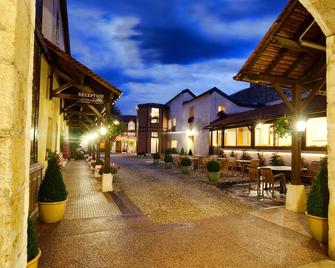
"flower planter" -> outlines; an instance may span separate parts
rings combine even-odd
[[[307,219],[310,231],[313,238],[322,243],[327,243],[328,241],[328,218],[319,217],[311,215],[310,215],[306,212],[304,213],[307,215]]]
[[[167,169],[171,169],[172,167],[172,162],[165,162],[165,168]]]
[[[94,177],[96,178],[100,178],[101,176],[99,173],[101,166],[102,165],[97,165],[95,166]]]
[[[39,208],[39,218],[42,222],[47,223],[53,223],[61,221],[63,218],[65,210],[67,200],[63,201],[57,202],[39,202],[38,206]]]
[[[38,268],[38,262],[40,258],[41,254],[41,250],[39,249],[38,248],[38,253],[33,259],[28,262],[26,267],[29,268]]]
[[[158,159],[153,159],[153,165],[158,165],[160,160]]]
[[[181,166],[182,172],[182,173],[186,174],[190,174],[192,170],[192,166]]]
[[[208,178],[210,182],[218,182],[218,181],[220,177],[220,172],[208,172]]]
[[[110,173],[104,173],[102,176],[102,192],[112,192],[113,190],[113,175]]]

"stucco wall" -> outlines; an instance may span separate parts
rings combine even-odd
[[[0,268],[17,268],[26,267],[26,252],[27,230],[29,173],[30,134],[32,77],[35,11],[35,2],[27,0],[12,1],[0,0],[0,8],[1,12],[0,21],[0,94],[1,98],[0,111],[0,150],[1,154],[0,161],[0,231]]]

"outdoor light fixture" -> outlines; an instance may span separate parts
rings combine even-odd
[[[92,140],[94,140],[98,138],[99,136],[100,135],[96,132],[93,132],[92,135]]]
[[[103,134],[103,136],[107,134],[107,130],[106,127],[101,127],[99,131],[102,136]]]
[[[114,124],[117,125],[121,124],[120,123],[118,120],[114,120]]]
[[[306,121],[304,120],[298,120],[296,123],[296,130],[299,132],[304,132],[306,128]]]
[[[186,135],[189,136],[194,136],[196,134],[195,130],[187,129],[186,131]]]

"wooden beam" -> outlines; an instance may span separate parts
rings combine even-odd
[[[280,77],[271,75],[259,74],[251,74],[249,73],[245,75],[245,77],[246,79],[243,80],[247,80],[250,82],[259,83],[263,83],[271,85],[276,84],[278,84],[289,87],[293,87],[294,84],[296,84],[296,80],[293,79]]]
[[[319,86],[313,87],[315,88],[311,90],[307,98],[304,99],[301,104],[301,110],[303,111],[310,102],[314,99],[317,94],[326,84],[326,80],[322,81]]]
[[[282,49],[280,53],[278,53],[274,60],[271,63],[267,68],[265,72],[265,73],[270,74],[272,72],[273,68],[275,68],[278,63],[279,63],[289,50],[287,48],[283,48],[285,49]]]
[[[71,83],[67,83],[63,85],[56,89],[52,90],[52,95],[56,95],[69,88],[73,86],[72,85]]]
[[[299,84],[304,84],[308,81],[313,80],[313,76],[315,78],[316,73],[317,75],[326,68],[326,59],[322,57],[320,58],[310,66],[311,67],[307,69],[302,76],[303,77],[299,80]]]
[[[312,49],[303,47],[297,42],[293,40],[279,36],[277,36],[273,39],[283,48],[286,48],[293,51],[300,52],[307,52],[311,50]]]
[[[78,101],[78,104],[82,103],[85,104],[102,104],[104,103],[103,99],[102,101],[94,99],[87,99],[79,96],[75,94],[69,94],[62,93],[58,94],[53,94],[52,93],[53,97],[58,97],[64,99],[74,100]]]
[[[100,118],[102,122],[105,122],[106,121],[103,115],[99,112],[97,108],[92,105],[88,104],[87,106]]]
[[[67,114],[80,115],[92,116],[96,116],[96,115],[95,113],[91,113],[83,111],[77,111],[69,110],[64,112]]]
[[[82,85],[69,76],[58,69],[53,67],[52,70],[53,74],[54,73],[58,76],[62,78],[69,83],[73,84],[71,85],[79,89],[80,91],[83,87],[83,85]]]
[[[88,129],[86,130],[91,130],[91,129],[87,124],[82,121],[79,121],[79,122],[83,127],[84,125],[84,128]]]
[[[291,112],[293,114],[295,113],[295,109],[292,104],[282,90],[279,85],[280,84],[273,84],[273,86],[281,98],[284,102],[285,104]]]
[[[296,59],[293,64],[292,64],[290,68],[288,68],[282,76],[284,77],[288,77],[290,74],[298,65],[307,53],[303,52],[302,52]]]

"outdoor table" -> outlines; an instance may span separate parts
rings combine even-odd
[[[258,167],[258,169],[263,168],[270,168],[272,171],[277,172],[291,172],[292,168],[291,166],[261,166],[263,167]],[[306,171],[308,169],[306,168],[301,168],[302,171]]]
[[[240,163],[242,170],[243,177],[245,174],[245,166],[251,162],[251,160],[245,160],[239,159],[241,160],[236,160],[237,163]]]

